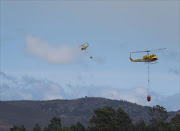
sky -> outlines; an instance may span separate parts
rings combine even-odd
[[[59,0],[53,1],[10,1],[0,0],[0,37],[1,41],[0,50],[0,75],[1,81],[0,96],[0,100],[40,100],[63,99],[73,99],[85,97],[102,97],[111,99],[124,100],[142,105],[152,106],[157,104],[165,106],[169,110],[176,110],[180,109],[180,51],[180,1],[110,1],[63,1]],[[150,88],[147,90],[147,75],[148,69],[146,63],[134,63],[130,61],[129,56],[130,52],[159,49],[160,48],[167,48],[166,50],[151,52],[157,55],[158,59],[158,64],[150,64]],[[89,46],[86,51],[81,51],[78,46],[87,42]],[[133,59],[143,57],[147,53],[133,54]],[[152,101],[147,103],[146,99],[149,93],[152,97]],[[93,59],[89,58],[93,55]]]

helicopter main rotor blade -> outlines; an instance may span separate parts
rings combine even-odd
[[[82,47],[84,45],[81,45],[77,47]]]
[[[163,50],[167,48],[160,48],[155,50],[151,50],[149,51],[154,51]]]
[[[87,42],[83,45],[85,45],[89,46],[89,43]]]
[[[86,43],[79,46],[80,47],[85,46],[85,45],[89,46],[89,43],[87,41]]]
[[[142,51],[130,52],[131,53],[135,53],[148,52],[154,51],[163,50],[167,48],[160,48],[156,50],[152,50]]]
[[[142,51],[130,52],[131,53],[136,53],[147,52],[151,52],[148,50],[146,51]]]

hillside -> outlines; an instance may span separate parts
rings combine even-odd
[[[38,101],[8,101],[0,102],[0,129],[6,129],[13,126],[14,125],[19,125],[24,124],[26,128],[31,129],[36,124],[34,123],[38,123],[43,127],[48,124],[50,119],[54,116],[57,116],[61,118],[63,126],[68,125],[79,122],[83,123],[86,126],[88,126],[88,122],[91,117],[92,117],[94,109],[101,107],[107,106],[111,106],[112,107],[116,110],[120,107],[126,112],[128,113],[133,122],[137,122],[141,120],[145,120],[148,124],[150,117],[148,114],[148,111],[150,107],[144,106],[142,106],[125,101],[113,100],[102,98],[98,98],[86,97],[88,98],[84,98],[72,100],[60,100]],[[180,111],[178,112],[169,112],[171,118],[172,117],[174,116],[178,113],[180,113]]]
[[[24,108],[9,104],[6,102],[0,102],[0,129],[1,131],[6,130],[13,126],[14,125],[19,125],[23,124],[29,129],[33,127],[36,122],[37,122],[42,126],[43,126],[47,125],[49,121],[53,116],[44,112],[39,110],[25,109]]]

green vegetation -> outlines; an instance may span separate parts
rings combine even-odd
[[[35,126],[33,129],[33,131],[41,131],[41,128],[37,122]]]
[[[48,125],[42,129],[41,128],[39,124],[36,124],[34,128],[31,130],[36,131],[176,131],[180,130],[180,114],[178,114],[168,122],[165,120],[168,118],[168,114],[165,108],[158,105],[151,108],[150,108],[149,112],[148,112],[151,117],[149,126],[142,120],[137,123],[132,123],[132,121],[128,114],[125,112],[120,108],[116,109],[118,110],[116,111],[111,107],[98,108],[94,110],[94,114],[90,120],[89,121],[89,125],[86,129],[81,122],[76,123],[78,124],[73,124],[69,127],[62,127],[61,123],[61,119],[57,117],[53,117],[50,121],[49,125]],[[14,127],[9,130],[11,131],[26,131],[25,127],[22,125],[20,126],[14,126]]]
[[[26,131],[25,127],[23,126],[25,125],[20,125],[22,126],[15,126],[12,128],[10,128],[10,131]]]
[[[82,123],[78,122],[75,126],[73,123],[70,127],[70,130],[75,131],[85,131],[86,130]]]
[[[103,108],[99,108],[94,111],[95,116],[92,117],[89,122],[90,123],[90,127],[89,125],[88,130],[93,131],[93,130],[106,131],[112,131],[117,130],[126,129],[132,126],[132,122],[127,113],[125,113],[120,107],[117,111],[117,112],[111,107],[105,107]]]
[[[165,108],[161,106],[157,105],[155,107],[154,105],[152,109],[151,107],[148,113],[149,113],[149,114],[152,118],[150,121],[152,125],[157,123],[159,121],[164,121],[168,118],[168,114]]]

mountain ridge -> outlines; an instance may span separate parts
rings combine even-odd
[[[19,125],[24,124],[27,129],[32,129],[35,124],[35,123],[39,123],[41,127],[47,126],[50,120],[53,116],[55,116],[60,117],[62,121],[62,125],[64,126],[68,126],[75,123],[79,122],[83,123],[83,125],[87,127],[88,125],[89,120],[93,115],[93,113],[94,109],[106,106],[110,106],[114,108],[116,111],[119,107],[121,108],[126,112],[127,112],[130,117],[134,123],[139,122],[137,121],[144,120],[148,125],[150,117],[147,111],[151,108],[147,106],[142,106],[135,103],[131,103],[126,101],[120,100],[113,100],[104,98],[96,97],[84,97],[86,98],[73,99],[69,100],[65,99],[61,99],[42,101],[40,100],[36,101],[32,100],[10,101],[1,101],[0,103],[0,107],[4,107],[0,109],[0,129],[6,129],[13,126],[14,125]],[[180,113],[180,109],[179,111],[176,111],[168,112],[169,116],[168,121],[178,113]],[[16,115],[13,114],[15,113]]]

